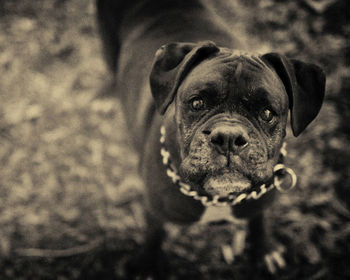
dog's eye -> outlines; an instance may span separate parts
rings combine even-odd
[[[190,102],[191,106],[191,108],[193,111],[197,111],[201,110],[205,108],[205,103],[203,99],[199,97],[197,97],[193,98]]]
[[[263,109],[260,113],[260,117],[263,121],[267,122],[271,122],[275,116],[275,113],[271,110],[267,108]]]

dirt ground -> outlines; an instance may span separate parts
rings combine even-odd
[[[118,100],[114,98],[98,98],[98,92],[110,79],[103,62],[94,17],[95,9],[93,0],[39,0],[35,1],[1,0],[0,5],[0,237],[0,279],[123,279],[122,263],[142,242],[143,225],[142,184],[136,173],[137,157],[129,146],[125,127]],[[318,64],[324,68],[327,75],[327,91],[324,105],[317,120],[297,139],[289,131],[287,139],[288,153],[286,164],[294,169],[298,176],[298,187],[288,194],[280,195],[279,199],[268,211],[268,220],[273,224],[274,234],[287,248],[286,257],[289,265],[286,270],[276,275],[275,279],[350,279],[350,186],[349,153],[350,111],[349,104],[350,76],[350,11],[345,0],[305,0],[291,1],[277,0],[221,1],[208,0],[234,29],[245,26],[249,35],[260,42],[262,51],[272,50]],[[237,259],[231,264],[223,257],[222,247],[230,243],[235,224],[210,227],[203,225],[184,229],[169,225],[169,238],[163,247],[171,263],[171,279],[272,279],[261,266],[253,269],[246,256]]]

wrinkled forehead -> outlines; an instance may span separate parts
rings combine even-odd
[[[225,49],[217,55],[208,59],[203,61],[192,70],[185,79],[179,89],[182,92],[190,92],[204,90],[214,90],[219,93],[236,92],[240,91],[251,92],[261,91],[261,89],[273,95],[281,95],[285,90],[281,81],[273,69],[270,68],[258,55],[243,53],[233,50],[227,50]]]

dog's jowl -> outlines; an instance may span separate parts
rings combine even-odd
[[[282,165],[281,158],[289,111],[293,135],[298,136],[318,114],[324,97],[325,77],[322,70],[315,65],[288,58],[278,53],[254,54],[234,37],[220,25],[207,7],[198,0],[179,1],[171,0],[131,0],[125,1],[97,0],[98,21],[106,59],[115,79],[115,95],[120,98],[125,114],[130,135],[140,156],[140,172],[147,189],[145,215],[148,225],[144,246],[128,265],[133,274],[152,275],[163,279],[161,245],[165,235],[162,225],[166,222],[189,224],[199,221],[207,207],[230,207],[234,216],[247,219],[253,258],[258,262],[265,263],[268,270],[273,273],[287,265],[283,257],[283,249],[273,241],[263,221],[263,209],[274,196],[276,189],[283,190],[279,174],[283,172],[292,179],[288,187],[295,186],[295,174]]]

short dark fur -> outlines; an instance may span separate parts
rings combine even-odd
[[[106,60],[116,79],[115,94],[120,97],[125,112],[128,129],[141,158],[140,171],[147,189],[145,214],[148,225],[146,243],[133,267],[133,271],[158,274],[162,240],[165,236],[163,226],[165,221],[187,224],[198,221],[204,210],[201,203],[183,195],[167,176],[160,154],[160,125],[166,128],[166,147],[170,152],[174,163],[181,173],[182,178],[202,193],[225,196],[230,193],[239,194],[255,188],[263,183],[270,183],[273,178],[273,167],[277,162],[286,127],[288,110],[291,111],[292,130],[295,136],[300,134],[319,112],[323,99],[325,87],[325,78],[321,68],[274,53],[259,55],[238,51],[245,49],[236,38],[216,21],[212,13],[198,0],[185,1],[165,0],[131,0],[125,1],[97,0],[98,21],[103,41]],[[240,217],[249,218],[256,256],[262,256],[272,249],[263,225],[263,207],[273,194],[253,203],[235,207],[234,214]],[[201,104],[201,108],[195,108],[192,104]]]

